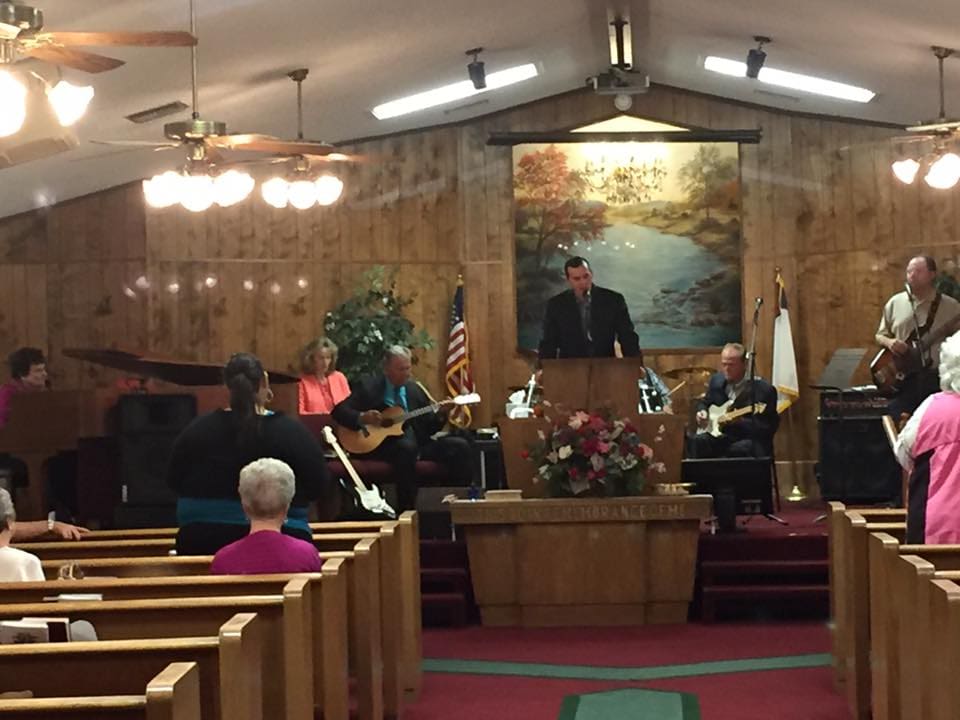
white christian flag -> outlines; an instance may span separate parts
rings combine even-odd
[[[777,309],[774,324],[772,383],[778,392],[778,402],[777,411],[782,413],[799,398],[799,388],[797,368],[785,287],[781,274],[778,268],[775,281],[778,298]]]

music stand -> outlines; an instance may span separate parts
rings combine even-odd
[[[682,478],[684,483],[694,483],[693,492],[697,494],[711,494],[714,499],[714,508],[720,532],[731,532],[736,530],[736,515],[762,515],[770,517],[773,512],[771,457],[736,457],[732,458],[716,458],[686,459],[682,461]]]

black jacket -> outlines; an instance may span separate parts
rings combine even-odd
[[[779,416],[777,410],[778,395],[776,389],[763,379],[756,378],[755,402],[766,404],[763,412],[733,421],[724,425],[722,430],[723,434],[735,441],[755,438],[765,453],[771,454],[773,446],[773,437],[779,425]],[[723,405],[728,401],[727,392],[727,381],[722,372],[711,375],[707,391],[698,403],[697,410],[705,410],[712,405]],[[734,400],[731,410],[749,406],[754,399],[749,379],[739,394]]]
[[[387,407],[384,402],[386,385],[386,378],[383,372],[363,378],[351,386],[352,394],[335,406],[332,412],[333,419],[342,426],[356,430],[360,429],[360,415],[369,410],[383,410]],[[412,427],[419,445],[424,445],[432,435],[443,427],[444,421],[435,413],[429,413],[407,422],[406,427]],[[409,381],[405,384],[408,412],[431,405],[430,399],[419,385],[414,381]]]
[[[614,357],[614,341],[619,340],[624,357],[640,356],[639,339],[632,323],[623,294],[594,285],[591,290],[591,330],[592,342],[588,341],[583,332],[578,305],[572,290],[567,290],[553,297],[548,301],[544,319],[542,338],[539,347],[539,359],[603,357]]]

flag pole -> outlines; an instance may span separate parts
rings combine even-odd
[[[799,484],[798,463],[796,451],[797,446],[796,435],[796,425],[794,419],[794,414],[790,412],[791,409],[800,398],[796,398],[786,410],[789,440],[789,447],[791,458],[791,462],[792,488],[786,498],[788,502],[800,502],[807,498],[806,494]],[[780,302],[780,294],[782,287],[782,267],[775,267],[775,275],[778,293],[778,307]]]

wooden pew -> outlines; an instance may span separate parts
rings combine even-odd
[[[905,522],[868,522],[868,517],[874,517],[870,512],[866,515],[859,511],[845,511],[838,520],[839,562],[834,578],[841,614],[835,619],[844,673],[844,686],[849,711],[855,720],[869,720],[871,699],[870,674],[870,604],[868,538],[871,532],[885,532],[902,538],[905,534]],[[876,517],[883,519],[896,516],[885,514]]]
[[[349,592],[349,607],[367,603],[361,614],[373,613],[379,618],[377,634],[367,629],[370,623],[359,619],[351,624],[351,647],[357,648],[358,664],[354,666],[359,676],[367,675],[359,691],[382,696],[384,709],[389,715],[399,714],[406,697],[414,697],[419,693],[422,649],[419,572],[419,542],[416,515],[406,514],[400,521],[380,524],[378,533],[331,533],[315,535],[315,544],[330,547],[354,547],[358,540],[379,540],[379,545],[373,562],[378,574],[376,609],[370,603],[369,592]],[[92,541],[33,544],[26,547],[30,551],[40,550],[39,556],[78,554],[77,549],[89,548],[108,553],[106,558],[69,558],[87,571],[99,574],[122,574],[123,563],[110,564],[113,553],[121,553],[137,546],[147,549],[174,542],[171,538],[134,541]],[[175,567],[192,573],[199,570],[193,562],[158,563],[143,564],[152,570],[158,567]],[[204,572],[209,568],[210,558],[204,557],[200,561]],[[339,552],[320,549],[325,558],[336,556]],[[171,561],[184,561],[193,559],[170,556]],[[361,582],[366,587],[372,586],[369,577]],[[62,557],[61,565],[69,560]],[[374,643],[380,650],[372,649]]]
[[[347,561],[341,566],[346,575],[348,644],[349,664],[357,680],[358,712],[361,718],[381,718],[384,713],[384,664],[381,640],[381,611],[380,578],[381,566],[379,538],[369,538],[357,544],[352,552],[337,552],[325,553],[324,571],[331,560]],[[150,558],[94,558],[82,562],[81,566],[89,579],[101,576],[117,578],[187,576],[206,575],[212,556],[161,556]],[[64,561],[42,561],[47,578],[56,578],[58,569]],[[394,673],[404,659],[397,657],[387,664]],[[397,623],[396,615],[390,621]]]
[[[290,580],[299,577],[311,580],[313,647],[313,662],[318,703],[329,718],[344,718],[348,715],[349,703],[347,681],[347,627],[343,620],[347,613],[347,573],[342,568],[346,561],[336,557],[325,562],[322,573],[293,575],[210,576],[206,575],[176,577],[92,578],[81,580],[54,580],[39,582],[0,584],[0,605],[14,603],[38,603],[47,598],[66,593],[94,593],[102,595],[104,600],[123,600],[247,595],[279,595]]]
[[[209,635],[237,613],[256,613],[262,637],[263,704],[265,717],[277,715],[293,720],[312,720],[314,708],[310,605],[310,582],[302,578],[296,578],[286,583],[282,595],[154,599],[118,601],[16,604],[0,605],[0,619],[15,619],[25,616],[65,616],[73,620],[84,619],[92,623],[102,640],[117,640],[187,637]]]
[[[956,580],[942,579],[930,580],[930,624],[937,630],[937,641],[929,651],[929,662],[927,666],[929,677],[929,684],[932,689],[930,700],[935,720],[954,718],[960,713],[960,685],[956,677],[956,668],[960,666],[960,585]]]
[[[849,577],[847,569],[847,540],[850,530],[849,520],[844,516],[848,509],[842,502],[829,502],[828,527],[830,541],[828,546],[829,564],[832,650],[835,686],[839,691],[845,686],[846,676],[846,657],[849,650],[851,616],[852,610],[848,607],[849,595],[840,591],[845,588],[845,581]],[[874,508],[848,508],[857,512],[869,522],[904,522],[906,514],[904,509]]]
[[[201,720],[199,672],[196,662],[179,662],[172,663],[148,683],[144,695],[116,695],[0,700],[0,719],[37,720]]]
[[[261,675],[262,637],[259,619],[253,613],[242,613],[234,616],[220,627],[217,635],[196,637],[0,646],[0,691],[30,689],[35,699],[74,696],[138,694],[157,674],[172,663],[195,663],[198,675],[200,715],[204,720],[262,720]],[[26,707],[27,700],[0,702],[0,708]]]
[[[874,720],[908,720],[913,717],[949,716],[933,705],[932,698],[935,693],[929,670],[929,653],[941,640],[938,627],[931,622],[931,579],[960,579],[960,545],[900,545],[894,538],[881,534],[871,536],[871,621],[877,625],[878,634],[871,638],[874,672]],[[877,599],[882,595],[886,596],[885,602]],[[878,585],[873,585],[875,575]]]

